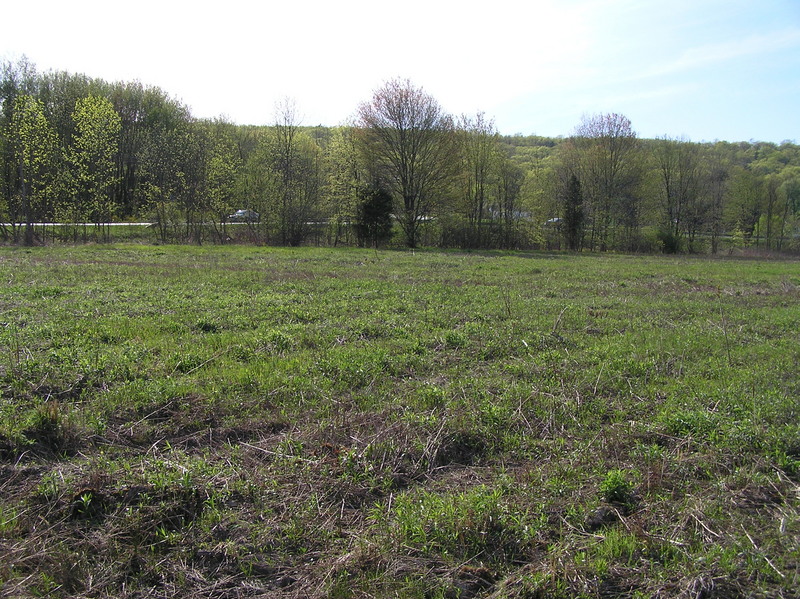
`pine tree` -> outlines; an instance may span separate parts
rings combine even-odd
[[[392,228],[392,199],[390,194],[381,187],[368,187],[361,192],[362,199],[358,207],[356,229],[359,245],[368,245],[375,247],[390,237]]]
[[[570,250],[580,250],[582,243],[584,219],[583,196],[580,182],[574,174],[569,178],[563,198],[564,217],[563,230],[567,245]]]

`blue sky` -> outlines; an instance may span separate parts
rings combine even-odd
[[[0,39],[0,58],[14,60],[24,54],[41,70],[67,70],[114,81],[136,79],[157,86],[190,106],[195,117],[224,116],[239,124],[270,124],[278,101],[293,97],[305,124],[336,125],[345,122],[384,80],[402,76],[423,87],[453,114],[485,112],[503,134],[569,135],[584,116],[608,111],[625,114],[641,137],[680,136],[696,141],[800,140],[800,0],[559,0],[533,1],[407,0],[393,3],[362,0],[279,2],[144,0],[134,3],[76,0],[72,2],[27,0],[4,8],[6,26]]]

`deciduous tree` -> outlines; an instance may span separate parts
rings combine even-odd
[[[234,135],[235,125],[220,119],[205,124],[208,130],[208,146],[206,152],[206,167],[205,171],[206,183],[206,198],[210,221],[215,229],[218,239],[224,243],[227,238],[227,217],[234,209],[235,186],[240,166]]]
[[[462,159],[461,194],[470,232],[468,245],[480,247],[484,244],[484,222],[491,202],[490,193],[498,161],[498,136],[493,122],[482,113],[478,113],[475,117],[462,116],[459,123],[460,148]]]
[[[89,219],[98,225],[110,222],[115,212],[113,188],[117,180],[116,162],[121,128],[121,119],[108,99],[96,96],[88,96],[77,101],[72,117],[75,125],[75,133],[70,151],[76,203],[76,216],[81,219]]]
[[[349,240],[350,225],[357,220],[359,202],[362,200],[361,191],[365,184],[365,175],[359,159],[355,141],[354,129],[348,126],[336,128],[325,152],[325,171],[327,176],[325,190],[325,213],[328,218],[330,241],[334,246]]]
[[[609,113],[584,118],[575,131],[570,148],[577,154],[572,160],[577,166],[584,196],[587,201],[591,219],[591,247],[598,245],[601,250],[607,249],[617,228],[621,226],[629,239],[638,225],[638,187],[643,171],[637,136],[632,128],[630,120],[621,114]]]
[[[25,222],[25,245],[33,245],[33,225],[34,215],[41,216],[43,209],[54,197],[58,178],[58,148],[55,131],[45,117],[42,102],[28,95],[20,95],[15,98],[15,104],[11,129],[11,139],[14,144],[19,176],[19,211]]]
[[[719,147],[712,147],[705,157],[704,182],[703,187],[706,203],[708,207],[707,216],[707,230],[710,236],[712,253],[717,254],[720,248],[720,241],[723,230],[725,200],[728,190],[730,174],[730,166],[723,153]]]
[[[691,244],[703,218],[703,210],[701,204],[701,173],[698,146],[685,140],[665,138],[656,141],[653,154],[659,178],[660,200],[663,221],[660,227],[660,234],[666,252],[676,252],[680,250],[683,237],[687,236]]]
[[[136,157],[138,173],[137,202],[155,219],[162,242],[167,242],[179,234],[180,225],[184,220],[182,210],[186,203],[187,176],[188,164],[192,159],[189,151],[190,147],[192,121],[187,110],[177,105],[166,105],[144,132]]]
[[[24,55],[16,61],[6,60],[0,63],[0,228],[5,238],[12,237],[16,240],[18,233],[17,223],[21,216],[19,204],[20,185],[19,176],[18,143],[13,130],[14,112],[17,97],[24,95],[35,96],[38,85],[38,78],[35,67]],[[10,226],[10,232],[6,227],[6,221]]]
[[[740,230],[746,245],[753,243],[753,237],[757,246],[760,242],[761,232],[759,228],[759,222],[765,201],[765,184],[764,177],[747,168],[737,167],[733,172],[731,183],[729,190],[730,197],[727,206],[727,219],[729,230]]]
[[[304,241],[310,229],[310,224],[316,215],[316,210],[319,203],[322,179],[322,151],[313,139],[300,130],[300,119],[295,102],[290,99],[285,99],[276,106],[275,121],[268,142],[268,164],[263,165],[272,172],[270,194],[276,201],[273,208],[281,244],[296,246]]]
[[[361,104],[358,110],[358,122],[360,147],[372,169],[374,176],[392,196],[395,208],[395,215],[405,234],[406,243],[410,248],[418,245],[421,225],[433,212],[437,202],[448,185],[452,182],[455,172],[455,140],[453,122],[433,97],[407,80],[397,79],[388,82],[375,91],[371,100]]]
[[[512,249],[518,247],[520,241],[519,224],[523,217],[521,206],[522,191],[526,176],[524,170],[519,166],[511,161],[509,157],[500,155],[497,165],[497,177],[495,181],[495,213],[499,223],[499,246],[508,249]]]

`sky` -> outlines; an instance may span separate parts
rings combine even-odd
[[[40,71],[68,71],[112,81],[135,81],[158,87],[187,106],[199,118],[224,117],[238,124],[272,124],[278,103],[292,99],[304,125],[338,125],[347,122],[384,82],[397,78],[407,79],[433,96],[451,115],[486,113],[501,134],[569,136],[584,117],[613,112],[627,116],[640,137],[679,137],[693,141],[800,141],[800,0],[447,0],[279,0],[214,2],[174,0],[119,2],[84,0],[29,0],[4,6],[0,60],[16,60],[25,55]]]

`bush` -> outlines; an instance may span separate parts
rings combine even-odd
[[[630,502],[632,498],[633,483],[628,480],[624,471],[617,469],[609,471],[600,486],[600,491],[603,498],[609,503],[618,503],[625,504]]]
[[[670,229],[660,228],[657,233],[657,237],[662,249],[663,253],[670,254],[675,254],[680,253],[682,248],[681,238]]]

